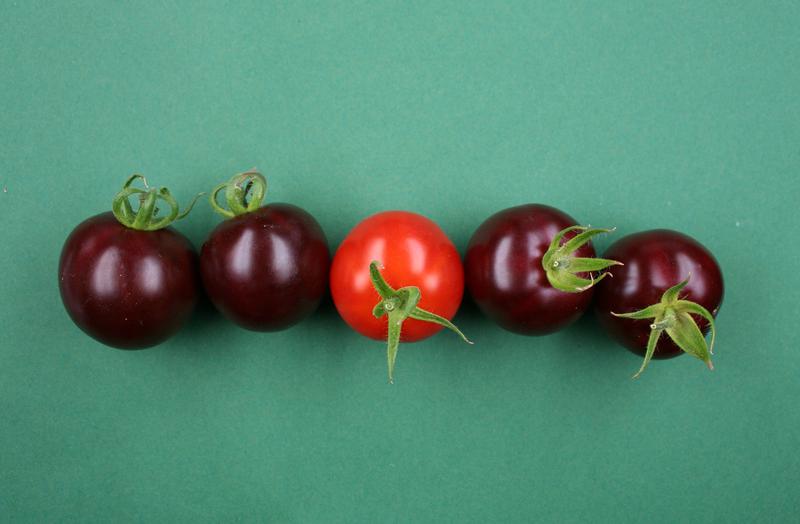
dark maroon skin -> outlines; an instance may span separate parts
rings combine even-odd
[[[283,203],[271,203],[254,211],[225,220],[214,229],[201,250],[201,273],[206,292],[219,311],[232,321],[244,328],[257,331],[276,331],[288,328],[313,313],[320,303],[327,289],[330,256],[324,232],[313,216],[297,206]]]
[[[658,303],[666,290],[691,275],[688,285],[682,290],[680,297],[700,304],[715,316],[722,302],[724,291],[723,279],[720,267],[711,252],[693,238],[675,231],[662,229],[635,233],[622,238],[609,247],[603,256],[622,262],[625,266],[616,266],[609,268],[614,278],[606,278],[597,286],[594,308],[601,324],[615,340],[637,354],[644,356],[650,332],[651,320],[635,320],[615,317],[611,313],[630,313]],[[671,358],[685,353],[665,334],[661,335],[652,358],[661,359]],[[704,334],[708,332],[708,323],[701,317],[692,315]]]
[[[577,224],[573,218],[557,209],[539,204],[527,204],[503,210],[488,218],[474,233],[469,243],[465,259],[465,279],[470,294],[483,313],[507,330],[524,335],[544,335],[560,330],[578,319],[590,305],[593,289],[578,293],[563,292],[552,287],[542,266],[542,259],[552,240],[559,231]],[[590,242],[575,251],[576,257],[595,257],[595,252]],[[572,238],[573,232],[563,238]]]
[[[171,227],[155,231],[141,231],[129,228],[118,222],[110,211],[88,219],[76,227],[63,246],[59,267],[59,285],[63,303],[72,320],[86,333],[102,343],[121,349],[140,349],[157,345],[176,333],[189,318],[197,302],[199,282],[196,255],[189,241]]]

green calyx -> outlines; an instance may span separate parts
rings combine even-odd
[[[113,199],[112,206],[112,211],[117,220],[127,227],[138,230],[147,231],[159,230],[188,215],[197,200],[202,194],[198,194],[184,211],[180,213],[178,204],[166,187],[152,188],[148,185],[145,177],[140,174],[133,174],[126,181],[122,188]],[[160,210],[157,205],[160,200],[169,207],[169,213],[163,216],[158,216]],[[136,195],[140,205],[135,211],[130,202],[130,197]],[[138,179],[142,182],[144,189],[132,186]]]
[[[660,337],[665,332],[678,347],[685,352],[705,362],[709,369],[714,370],[711,358],[716,333],[714,317],[706,308],[694,302],[680,299],[679,294],[688,284],[691,274],[686,279],[664,292],[660,302],[635,312],[623,314],[611,313],[618,317],[632,319],[653,319],[650,326],[651,330],[643,363],[633,378],[638,378],[645,369],[653,356]],[[709,345],[692,315],[700,316],[708,322],[711,333],[711,341]]]
[[[599,258],[584,258],[575,256],[575,252],[593,237],[603,233],[611,233],[615,229],[595,229],[584,226],[571,226],[560,231],[553,239],[547,251],[542,258],[542,265],[551,286],[564,292],[577,293],[586,291],[611,273],[603,272],[596,279],[593,273],[615,265],[622,265],[621,262]],[[573,230],[581,232],[562,244],[562,240],[565,235]],[[580,273],[589,273],[590,278],[580,277]]]
[[[412,286],[403,287],[395,290],[384,280],[378,268],[379,264],[376,260],[369,265],[371,282],[382,299],[373,307],[373,314],[377,319],[388,315],[388,346],[387,350],[388,376],[389,383],[393,383],[393,375],[400,339],[402,324],[407,318],[438,324],[453,331],[469,344],[473,344],[455,325],[445,318],[417,307],[421,294],[419,288]]]
[[[254,168],[246,172],[240,173],[234,176],[228,181],[217,185],[210,194],[210,204],[215,211],[225,217],[230,218],[254,211],[260,208],[266,193],[267,187],[266,178]],[[227,209],[218,203],[217,196],[224,189],[225,201],[227,205]]]

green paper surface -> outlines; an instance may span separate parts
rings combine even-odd
[[[0,23],[0,522],[787,522],[800,513],[800,369],[796,322],[798,291],[797,205],[800,191],[800,8],[796,2],[397,2],[2,2]],[[109,349],[82,335],[65,314],[57,290],[57,263],[62,242],[79,221],[110,208],[111,198],[130,172],[143,172],[155,185],[168,185],[180,203],[255,165],[269,178],[267,201],[291,201],[317,216],[333,249],[360,219],[383,208],[423,212],[442,226],[462,253],[473,230],[492,213],[513,205],[537,201],[561,208],[585,224],[619,229],[597,247],[634,231],[666,226],[693,235],[715,253],[726,277],[726,297],[719,316],[714,373],[692,357],[653,362],[639,381],[630,380],[641,360],[609,340],[590,315],[562,333],[530,339],[502,331],[466,301],[455,321],[476,344],[469,347],[448,331],[399,350],[394,386],[386,385],[385,346],[350,332],[328,300],[314,317],[283,333],[243,332],[204,307],[177,337],[155,349],[131,353]],[[198,247],[218,219],[202,201],[179,227]]]

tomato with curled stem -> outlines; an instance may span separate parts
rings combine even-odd
[[[463,268],[459,254],[451,241],[433,221],[418,214],[402,211],[386,211],[371,216],[363,220],[347,235],[335,254],[331,269],[330,286],[333,299],[338,312],[351,328],[369,338],[387,341],[387,357],[389,380],[393,381],[393,374],[399,341],[414,342],[430,337],[445,327],[455,332],[469,343],[466,338],[450,321],[457,311],[461,302],[464,286]]]
[[[719,265],[712,253],[695,239],[676,231],[662,229],[635,233],[622,238],[607,249],[605,256],[620,260],[625,265],[611,269],[614,279],[607,279],[598,286],[594,308],[602,325],[613,338],[632,351],[645,357],[641,367],[634,377],[639,377],[652,358],[665,359],[688,353],[705,362],[713,370],[711,358],[715,333],[715,318],[721,305],[724,293],[723,276]],[[711,331],[711,345],[707,344],[704,335]]]
[[[198,298],[198,279],[196,255],[189,241],[181,234],[169,226],[174,221],[185,216],[192,207],[179,214],[177,203],[166,188],[150,188],[142,175],[132,175],[114,199],[111,212],[102,213],[88,219],[76,227],[64,244],[59,262],[59,284],[62,301],[72,320],[86,333],[106,345],[122,349],[141,349],[161,343],[174,334],[190,317]],[[158,202],[169,207],[169,214],[158,216]],[[130,196],[138,198],[139,206],[135,211],[129,200]],[[144,181],[144,189],[134,187],[134,181]]]
[[[218,185],[209,196],[212,207],[226,219],[213,230],[202,247],[200,258],[202,280],[208,296],[219,311],[242,328],[258,331],[276,331],[288,328],[307,317],[317,309],[327,289],[330,256],[324,232],[313,216],[297,206],[281,203],[261,205],[266,191],[266,179],[254,170],[233,176],[230,181]],[[218,204],[217,195],[224,191],[227,209]]]
[[[596,258],[590,239],[598,234],[611,232],[611,229],[594,229],[577,225],[575,219],[555,208],[539,204],[528,204],[505,209],[491,216],[479,226],[469,242],[465,259],[467,287],[474,301],[486,315],[507,330],[524,335],[544,335],[560,330],[578,319],[590,305],[594,285],[606,276],[607,272],[595,274],[619,262]]]

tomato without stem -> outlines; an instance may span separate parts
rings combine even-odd
[[[364,336],[379,340],[389,340],[388,358],[391,381],[397,341],[393,345],[390,326],[394,321],[402,325],[397,335],[402,342],[415,342],[431,336],[445,327],[458,331],[449,321],[458,310],[463,294],[464,282],[463,269],[459,254],[451,241],[433,221],[421,215],[403,211],[388,211],[376,214],[362,221],[347,235],[335,254],[331,269],[330,286],[333,299],[338,312],[350,327]],[[400,309],[408,314],[400,315]]]
[[[59,266],[59,286],[63,303],[72,320],[85,332],[104,344],[122,349],[139,349],[156,345],[173,335],[190,317],[198,298],[198,278],[195,252],[185,237],[167,225],[179,217],[176,204],[165,188],[141,190],[132,187],[132,182],[144,177],[135,176],[130,178],[114,202],[115,211],[100,214],[83,222],[70,234],[62,249]],[[172,210],[170,215],[160,218],[155,217],[155,204],[158,199],[165,200]],[[126,199],[132,195],[139,195],[141,206],[135,213]]]
[[[593,229],[577,226],[574,219],[560,210],[540,204],[527,204],[503,210],[490,217],[477,228],[469,243],[465,260],[467,287],[474,301],[486,315],[508,331],[528,335],[544,335],[560,330],[578,319],[590,305],[593,292],[592,288],[606,273],[594,278],[594,273],[617,263],[612,260],[597,259],[589,239],[597,234],[611,232],[605,229]]]
[[[274,331],[287,328],[307,317],[316,310],[326,292],[330,257],[324,232],[312,215],[295,205],[274,203],[259,208],[264,191],[260,188],[254,187],[259,196],[247,201],[248,185],[266,183],[259,173],[249,172],[235,177],[227,184],[221,185],[215,192],[231,188],[232,210],[221,210],[228,219],[217,226],[201,249],[201,269],[203,284],[210,299],[225,316],[244,328],[260,331]],[[217,209],[221,209],[216,203],[216,194],[212,194],[212,201]]]
[[[717,313],[722,302],[724,291],[722,272],[712,253],[693,238],[679,232],[668,230],[651,230],[626,236],[609,247],[604,255],[620,261],[625,265],[612,269],[613,279],[607,279],[598,286],[594,307],[601,324],[614,339],[635,353],[646,356],[638,377],[650,358],[663,359],[689,353],[704,361],[711,367],[710,350],[702,336],[713,327],[713,318]]]

